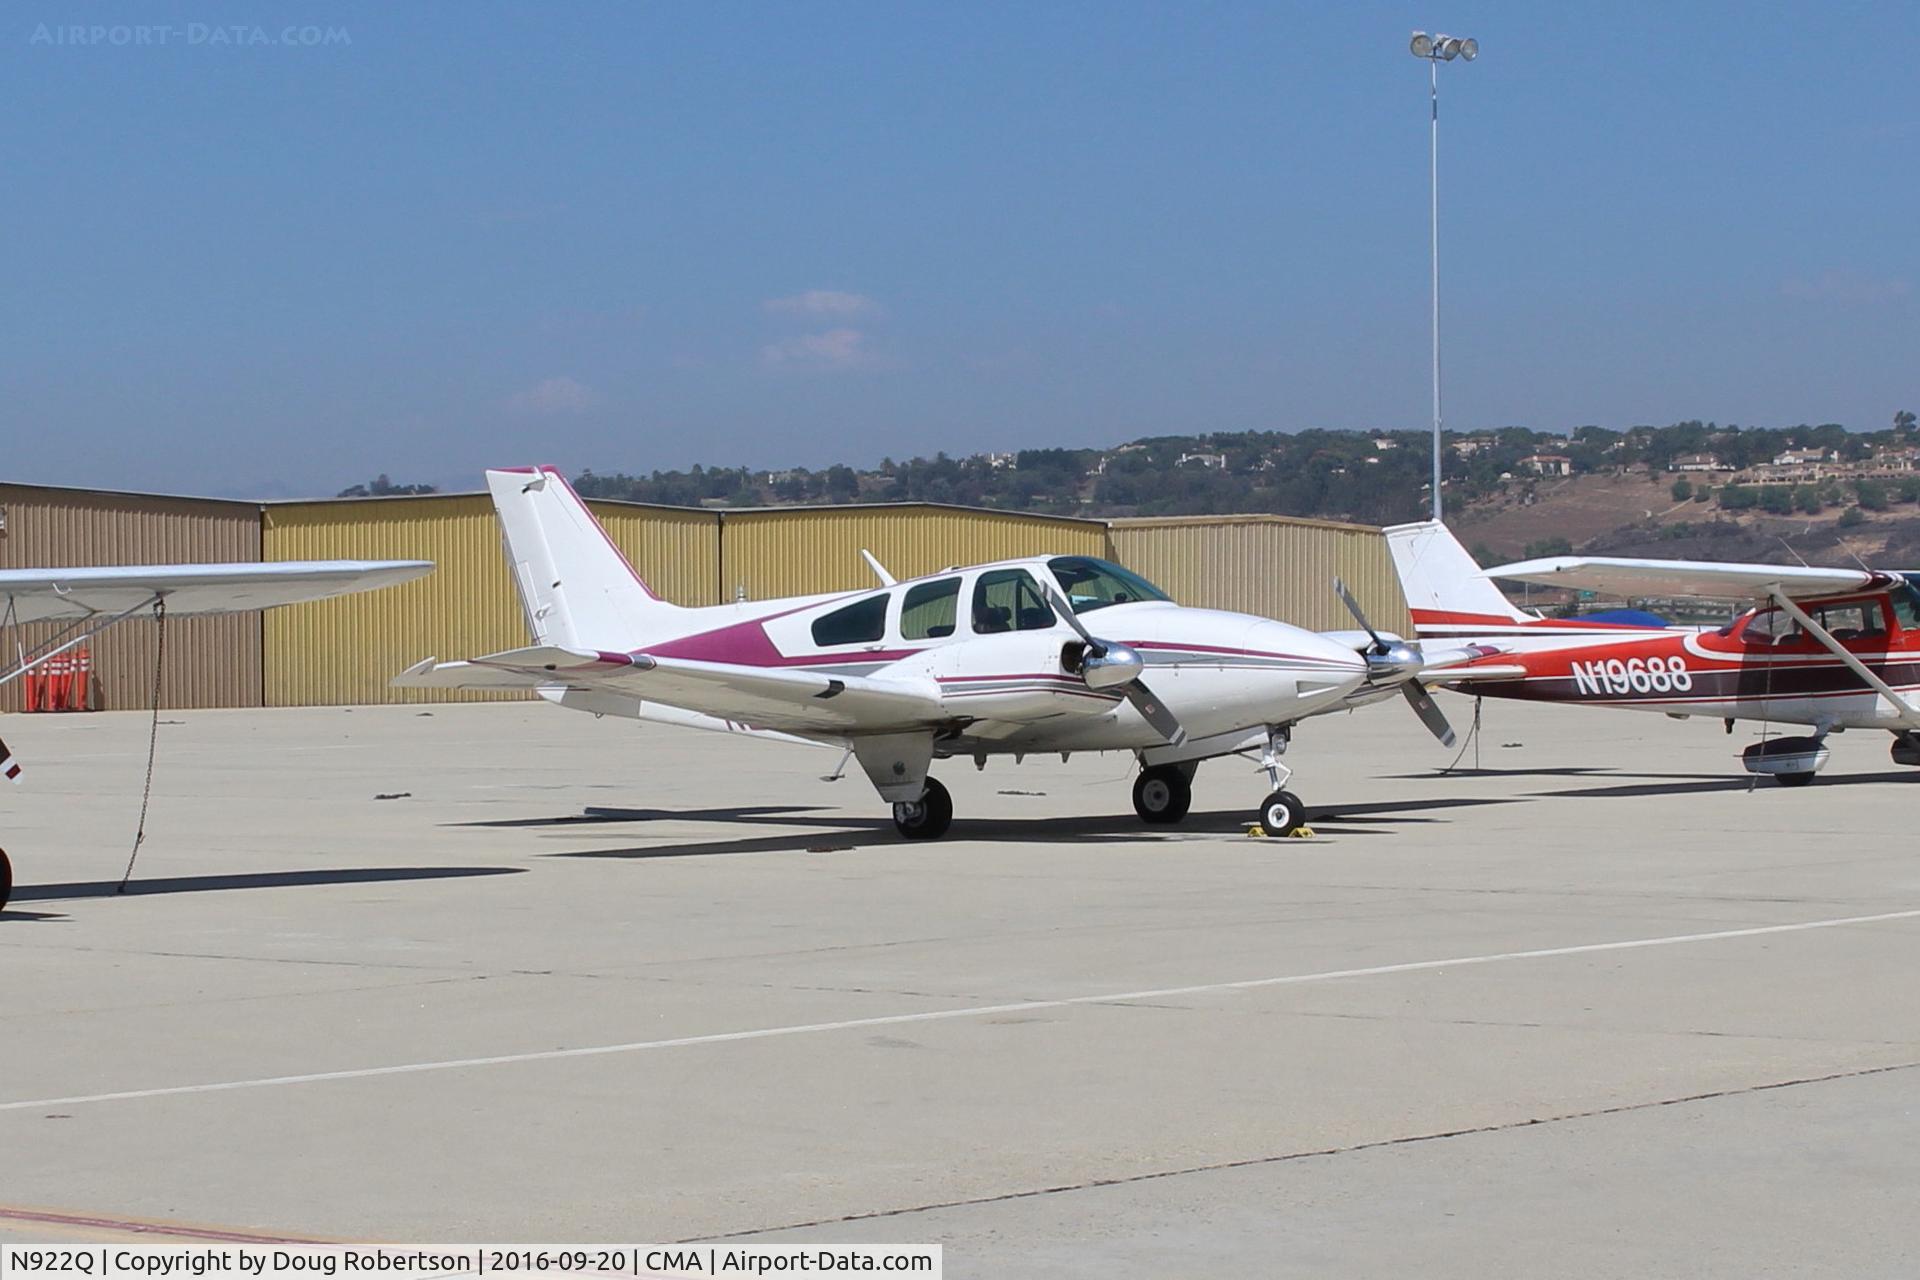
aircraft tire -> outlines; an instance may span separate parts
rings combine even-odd
[[[1305,807],[1296,795],[1283,789],[1270,794],[1263,803],[1260,813],[1260,824],[1266,835],[1273,837],[1288,837],[1305,822],[1306,814]]]
[[[4,910],[10,897],[12,885],[12,868],[11,863],[4,850],[0,850],[0,911]]]
[[[1775,775],[1778,784],[1785,787],[1795,787],[1806,786],[1814,781],[1816,774],[1810,770],[1805,772],[1783,773]]]
[[[900,835],[908,839],[927,840],[938,839],[948,831],[953,817],[953,808],[950,792],[934,778],[928,777],[922,798],[917,802],[893,804],[893,820]]]
[[[1142,821],[1151,825],[1170,825],[1182,821],[1189,811],[1192,797],[1190,780],[1184,771],[1175,766],[1157,766],[1143,770],[1137,777],[1132,790],[1133,805]]]

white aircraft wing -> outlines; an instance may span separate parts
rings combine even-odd
[[[401,583],[423,576],[435,567],[427,561],[317,561],[54,568],[0,569],[0,617],[16,622],[107,617],[139,608],[159,597],[164,599],[169,617],[232,613],[322,599]]]
[[[890,731],[950,721],[932,682],[829,675],[817,672],[581,650],[538,645],[462,662],[438,663],[430,658],[395,677],[392,683],[400,688],[476,688],[480,689],[566,687],[616,693],[758,727],[801,733]]]
[[[1623,597],[1664,596],[1745,599],[1766,595],[1776,586],[1795,598],[1819,597],[1865,588],[1883,579],[1871,571],[1856,569],[1596,557],[1566,556],[1525,561],[1486,569],[1482,576],[1590,591]]]

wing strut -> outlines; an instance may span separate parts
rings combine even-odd
[[[1888,684],[1871,670],[1824,628],[1814,621],[1786,592],[1780,585],[1772,585],[1767,590],[1773,601],[1871,687],[1889,700],[1900,713],[1900,722],[1909,728],[1920,728],[1920,713]]]
[[[94,636],[141,611],[164,602],[165,593],[156,593],[132,607],[103,618],[96,614],[75,625],[82,629],[62,642],[29,655],[23,652],[11,668],[0,672],[0,687],[25,675],[49,660],[89,640]],[[9,597],[7,616],[10,621],[14,613],[13,600]]]

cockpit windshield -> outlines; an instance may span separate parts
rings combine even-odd
[[[1166,601],[1170,598],[1147,580],[1116,564],[1092,557],[1061,556],[1047,562],[1076,615],[1112,605],[1143,601]]]
[[[1920,629],[1920,573],[1907,572],[1900,575],[1903,581],[1893,586],[1890,592],[1890,596],[1895,616],[1901,629],[1906,630]]]

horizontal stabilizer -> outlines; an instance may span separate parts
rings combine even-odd
[[[550,646],[534,646],[456,663],[421,662],[395,677],[393,683],[402,688],[568,688],[615,693],[743,724],[798,733],[877,732],[932,725],[948,719],[935,686],[929,680],[890,680],[788,668],[760,667]]]

